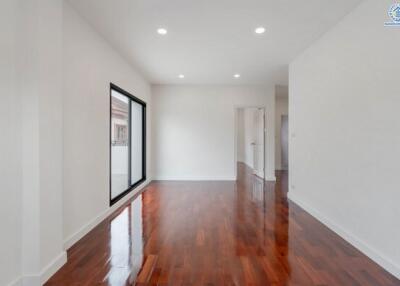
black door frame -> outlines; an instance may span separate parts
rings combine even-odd
[[[117,202],[127,195],[132,191],[138,186],[146,180],[146,124],[146,102],[134,96],[130,93],[126,91],[114,84],[110,82],[109,101],[109,166],[109,192],[110,206],[114,205]],[[112,132],[112,92],[113,90],[125,96],[129,99],[129,124],[128,128],[129,132],[128,143],[128,183],[129,187],[123,192],[114,198],[112,198],[112,144],[111,140]],[[131,128],[131,102],[137,103],[141,105],[143,109],[142,118],[142,178],[132,184],[131,179],[131,166],[132,162],[131,153],[131,136],[132,136],[130,128]]]

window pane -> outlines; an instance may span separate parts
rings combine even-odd
[[[137,102],[131,101],[131,135],[132,133],[131,140],[131,183],[134,184],[143,178],[143,117],[143,106]]]
[[[130,185],[129,180],[129,148],[128,150],[130,128],[129,127],[129,104],[130,100],[125,96],[112,89],[111,94],[111,199],[116,197],[128,189]]]

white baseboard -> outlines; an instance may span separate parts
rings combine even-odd
[[[40,273],[36,274],[25,275],[18,278],[12,282],[7,285],[8,286],[40,286],[42,285],[52,276],[66,263],[67,259],[67,252],[63,251],[52,261],[46,266],[43,269]]]
[[[6,285],[9,286],[22,286],[22,277],[18,277],[18,278]]]
[[[264,179],[264,173],[262,172],[257,172],[254,170],[253,169],[254,174],[258,177],[262,179],[263,177]]]
[[[139,186],[133,191],[112,206],[107,209],[94,218],[84,225],[76,232],[68,237],[64,241],[64,249],[68,249],[82,238],[101,222],[110,215],[117,209],[146,187],[152,181],[149,179]]]
[[[379,265],[400,280],[400,266],[398,265],[390,259],[381,254],[381,253],[357,237],[341,227],[327,218],[319,211],[309,205],[303,201],[297,196],[290,192],[288,194],[288,198],[302,208],[307,212],[337,234],[344,239]]]
[[[41,285],[42,284],[43,284],[59,270],[67,261],[67,255],[66,251],[61,252],[56,258],[45,267],[40,274]]]
[[[25,275],[20,279],[20,284],[16,284],[15,286],[19,285],[22,286],[40,286],[44,284],[52,276],[67,262],[67,252],[63,250],[56,258],[43,268],[41,272],[37,274]]]
[[[22,277],[22,286],[42,286],[41,281],[39,273],[38,275],[27,275]]]
[[[240,162],[243,163],[247,168],[252,169],[255,167],[250,165],[246,162]]]
[[[8,284],[7,286],[39,286],[43,284],[61,268],[67,261],[67,254],[65,250],[52,261],[45,267],[43,269],[39,274],[25,275]],[[118,208],[132,198],[136,194],[144,188],[149,184],[150,180],[147,180],[140,186],[138,188],[102,213],[85,225],[78,231],[72,235],[64,241],[64,249],[68,249],[96,226],[104,219],[111,214]]]
[[[182,176],[158,176],[153,179],[153,180],[162,181],[234,181],[237,179],[233,176],[213,176],[215,177],[209,176],[204,176],[206,177],[200,176],[186,176],[188,177]]]
[[[210,176],[205,177],[201,176],[186,177],[182,176],[157,176],[152,180],[161,181],[235,181],[238,179],[234,176],[218,176],[214,177]],[[273,182],[277,181],[275,176],[270,176],[265,178],[265,181],[269,181]],[[259,177],[262,178],[262,176]]]

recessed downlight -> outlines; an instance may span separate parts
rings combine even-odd
[[[185,76],[182,74],[180,74],[179,73],[178,78],[183,79]]]
[[[262,34],[267,30],[263,27],[258,27],[255,29],[255,33],[258,34]]]
[[[163,28],[159,28],[158,30],[157,28],[157,33],[161,35],[166,35],[168,31],[166,30],[168,29]]]
[[[241,75],[239,74],[234,74],[234,78],[240,78]]]

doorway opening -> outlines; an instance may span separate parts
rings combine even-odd
[[[236,109],[236,129],[235,146],[236,146],[235,150],[236,154],[235,167],[239,164],[243,164],[247,167],[251,169],[254,175],[265,180],[265,144],[266,140],[265,135],[265,107],[241,107]]]

